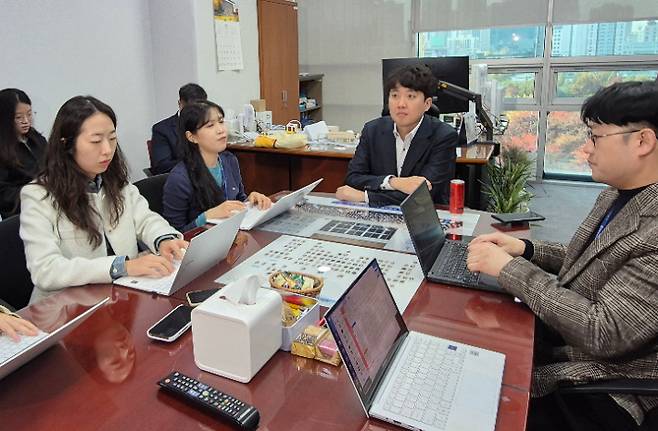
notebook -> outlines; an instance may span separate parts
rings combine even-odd
[[[427,186],[424,182],[402,202],[400,206],[416,253],[426,278],[430,281],[503,293],[507,293],[498,283],[496,278],[485,274],[473,273],[467,269],[466,264],[468,241],[447,240]]]
[[[247,213],[240,227],[243,230],[250,230],[262,223],[275,217],[287,211],[296,205],[320,183],[324,178],[320,178],[314,182],[279,199],[269,208],[265,210],[261,210],[249,203]],[[219,223],[223,219],[208,219],[207,223]]]
[[[106,298],[51,333],[41,332],[35,336],[21,336],[20,342],[15,342],[7,336],[0,335],[0,380],[43,352],[67,335],[107,302],[110,298]]]
[[[503,354],[408,330],[391,294],[377,261],[373,259],[356,280],[325,315],[328,326],[335,339],[341,356],[366,415],[411,429],[430,430],[490,431],[495,429],[505,358]]]
[[[114,284],[168,296],[174,293],[198,277],[227,256],[247,211],[242,211],[227,219],[223,219],[220,223],[192,238],[186,251],[181,261],[174,261],[174,271],[168,276],[157,278],[138,276],[126,276],[114,280]]]

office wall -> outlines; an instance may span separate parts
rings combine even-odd
[[[365,122],[380,115],[382,106],[381,58],[414,57],[415,41],[410,37],[411,2],[404,0],[337,0],[329,2],[322,0],[299,0],[299,55],[300,71],[325,74],[323,82],[323,117],[328,123],[337,125],[344,129],[360,130]]]
[[[108,103],[117,112],[119,142],[127,158],[132,180],[143,178],[142,168],[149,166],[145,141],[150,138],[152,124],[176,111],[177,89],[186,82],[197,82],[206,88],[211,99],[228,108],[236,109],[259,96],[258,34],[256,0],[244,0],[240,2],[242,41],[245,68],[240,71],[216,72],[212,0],[69,0],[62,2],[47,0],[32,0],[26,1],[0,0],[0,25],[3,35],[0,41],[3,63],[0,69],[0,88],[15,87],[25,90],[33,100],[33,109],[37,112],[35,127],[47,137],[57,111],[64,101],[77,94],[91,94]]]
[[[209,98],[222,106],[236,111],[251,100],[260,98],[260,87],[258,45],[257,7],[256,0],[241,0],[239,4],[240,26],[244,69],[237,71],[217,71],[217,64],[215,50],[215,38],[212,5],[212,1],[189,0],[193,2],[196,27],[196,65],[198,72],[198,81],[208,91]]]
[[[178,89],[187,82],[197,82],[198,76],[196,57],[196,25],[194,11],[192,4],[194,0],[158,0],[148,2],[151,27],[151,49],[153,61],[153,67],[150,72],[153,78],[154,98],[154,115],[149,122],[149,125],[176,112],[178,97]]]
[[[108,103],[117,112],[119,142],[126,155],[133,175],[148,165],[145,144],[148,129],[143,126],[153,119],[153,105],[152,64],[149,14],[146,0],[120,0],[110,1],[68,0],[64,2],[44,0],[17,1],[3,0],[0,4],[0,27],[2,31],[0,42],[3,64],[0,68],[0,87],[19,87],[29,94],[33,101],[33,110],[37,112],[35,127],[48,136],[57,110],[70,97],[80,94],[90,94]]]

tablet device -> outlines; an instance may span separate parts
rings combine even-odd
[[[538,221],[545,220],[545,217],[537,213],[530,211],[526,212],[518,213],[506,213],[492,214],[493,218],[503,223],[517,223],[533,221]]]

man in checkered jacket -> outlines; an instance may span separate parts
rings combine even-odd
[[[654,82],[624,82],[603,88],[584,102],[580,115],[587,128],[587,139],[583,148],[592,171],[592,179],[610,186],[600,194],[592,210],[575,233],[568,246],[544,241],[521,240],[499,233],[481,235],[469,245],[468,267],[472,271],[478,271],[498,277],[499,283],[529,307],[539,318],[536,334],[532,394],[527,430],[567,429],[566,416],[578,430],[658,430],[658,398],[645,396],[596,394],[563,395],[561,404],[553,393],[559,385],[571,385],[617,378],[658,379],[658,84]]]

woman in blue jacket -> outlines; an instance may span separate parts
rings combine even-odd
[[[271,206],[270,198],[260,193],[252,192],[248,195],[244,191],[237,158],[231,153],[226,151],[228,134],[224,121],[224,112],[221,107],[211,101],[200,101],[186,105],[181,111],[179,119],[179,137],[184,158],[172,169],[165,185],[163,197],[164,215],[171,225],[183,232],[205,224],[207,219],[227,218],[234,212],[245,209],[245,200],[261,209],[265,209]]]

